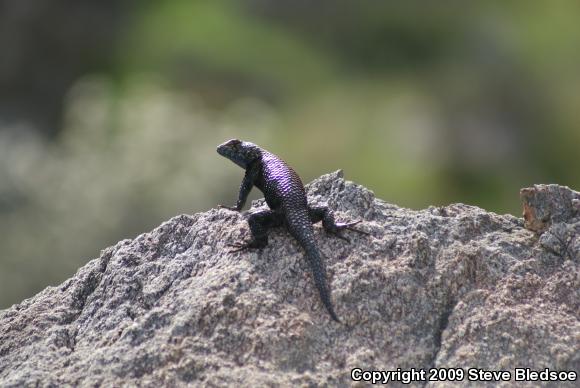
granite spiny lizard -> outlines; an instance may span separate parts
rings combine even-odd
[[[250,242],[230,244],[235,247],[234,251],[239,251],[251,248],[260,249],[268,244],[267,230],[273,227],[285,226],[306,252],[306,257],[313,273],[314,280],[322,301],[331,316],[335,321],[340,322],[334,310],[326,280],[326,275],[322,257],[315,241],[313,223],[321,221],[326,231],[348,241],[345,237],[339,234],[340,230],[348,229],[367,234],[351,227],[360,222],[340,223],[335,222],[332,212],[325,206],[317,207],[309,206],[304,186],[296,172],[277,156],[252,143],[233,139],[218,146],[217,152],[230,160],[245,170],[245,174],[240,188],[237,203],[234,207],[220,206],[228,209],[238,211],[242,209],[253,186],[261,190],[270,209],[257,212],[250,215],[248,221],[252,236]]]

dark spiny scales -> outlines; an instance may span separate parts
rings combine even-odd
[[[322,301],[331,316],[334,320],[340,321],[334,311],[328,287],[326,281],[326,275],[322,258],[315,241],[312,223],[322,221],[324,229],[328,232],[348,241],[345,237],[341,236],[338,232],[344,229],[349,229],[364,233],[351,227],[359,222],[347,223],[336,223],[332,214],[327,207],[310,207],[307,202],[307,196],[302,182],[296,172],[277,156],[251,143],[233,139],[220,145],[216,150],[219,154],[231,160],[246,171],[240,187],[238,200],[235,206],[226,208],[238,211],[242,209],[253,186],[261,190],[270,209],[258,212],[251,215],[248,220],[252,236],[250,242],[233,244],[237,251],[252,248],[262,248],[266,246],[268,241],[267,232],[269,228],[284,225],[306,252],[307,260],[313,272],[314,280]]]

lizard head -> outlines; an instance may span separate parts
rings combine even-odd
[[[231,139],[217,147],[217,152],[221,155],[229,159],[241,167],[245,169],[254,161],[260,158],[261,154],[258,146],[252,143],[238,140],[239,139]]]

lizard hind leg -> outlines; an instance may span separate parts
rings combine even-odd
[[[345,229],[368,235],[369,233],[352,227],[355,225],[359,224],[362,220],[346,223],[335,222],[334,216],[332,212],[328,207],[324,206],[319,206],[317,207],[309,207],[309,212],[312,223],[322,221],[322,225],[326,232],[334,235],[346,241],[349,241],[349,239],[341,235],[341,231],[345,230]]]
[[[229,252],[235,252],[250,249],[261,249],[267,246],[268,242],[268,230],[274,227],[283,225],[284,219],[282,215],[271,210],[263,210],[250,215],[248,219],[251,235],[251,240],[246,242],[229,244],[231,246],[235,248]]]

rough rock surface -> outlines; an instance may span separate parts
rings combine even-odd
[[[310,203],[331,205],[339,220],[364,220],[359,226],[371,234],[367,236],[349,232],[350,243],[325,234],[317,225],[319,246],[325,256],[336,309],[344,324],[333,323],[319,300],[301,249],[283,229],[272,232],[269,246],[261,252],[228,253],[228,243],[249,237],[244,215],[222,209],[175,217],[152,231],[104,250],[100,256],[80,269],[74,277],[0,313],[0,386],[125,385],[161,386],[180,385],[302,386],[351,385],[351,368],[387,370],[440,367],[480,368],[513,371],[513,367],[580,371],[580,194],[562,186],[537,186],[521,191],[526,210],[526,230],[523,219],[493,214],[476,207],[460,204],[415,211],[398,207],[375,198],[369,190],[343,179],[340,171],[317,179],[308,188]],[[266,205],[256,200],[251,211]],[[516,385],[513,379],[502,385]]]

